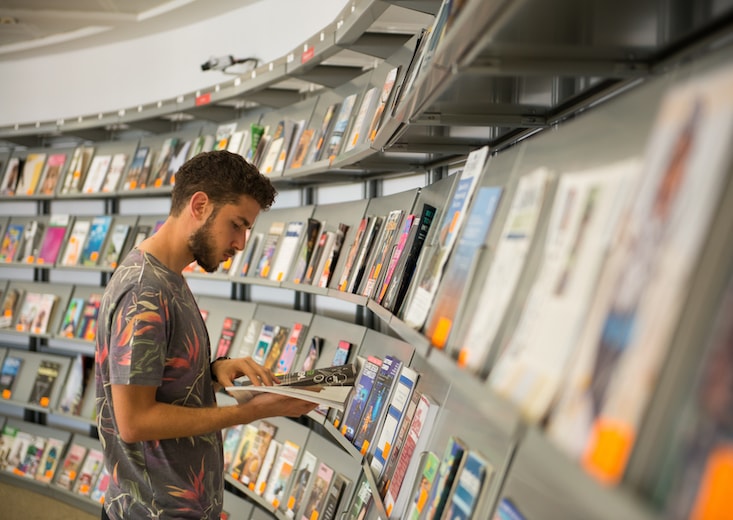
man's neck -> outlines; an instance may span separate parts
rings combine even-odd
[[[189,251],[187,238],[175,219],[169,216],[156,233],[144,240],[138,247],[141,250],[152,255],[173,272],[180,273],[193,261],[193,257]]]

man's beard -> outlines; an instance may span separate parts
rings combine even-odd
[[[190,250],[193,255],[195,261],[208,273],[213,273],[218,269],[220,262],[218,262],[216,257],[215,248],[211,243],[210,238],[210,233],[212,221],[211,215],[202,226],[189,237],[188,244]]]

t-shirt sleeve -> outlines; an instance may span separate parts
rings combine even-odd
[[[110,384],[129,384],[159,386],[162,380],[165,364],[167,339],[166,306],[159,293],[142,291],[138,292],[128,291],[117,304],[111,320],[111,328],[109,344],[110,367]]]

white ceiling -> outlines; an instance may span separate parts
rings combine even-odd
[[[0,60],[19,59],[73,50],[135,38],[180,27],[231,11],[260,0],[0,0]]]

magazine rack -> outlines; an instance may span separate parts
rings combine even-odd
[[[287,223],[293,221],[301,221],[305,223],[311,217],[315,207],[311,205],[305,205],[299,208],[284,210],[274,209],[261,213],[250,233],[250,237],[257,235],[259,238],[256,244],[256,248],[252,256],[253,260],[261,258],[263,250],[265,246],[271,225],[276,222],[280,222],[287,226]],[[258,267],[257,262],[253,262],[249,266],[248,270],[245,276],[238,275],[238,279],[245,283],[256,283],[269,286],[278,287],[282,282],[270,279],[267,275],[261,276],[258,272]],[[300,246],[304,237],[304,233],[302,233],[295,251],[296,257]],[[241,274],[243,264],[240,264],[237,272]],[[276,248],[272,257],[271,262],[278,253]]]
[[[12,473],[3,471],[0,475],[0,482],[5,482],[13,486],[19,486],[29,490],[60,501],[93,515],[97,515],[99,511],[99,504],[90,499],[68,491],[52,483],[44,483],[30,478],[14,476]],[[99,448],[99,442],[86,436],[73,434],[62,429],[21,421],[17,419],[9,418],[6,422],[0,421],[0,428],[6,424],[17,427],[32,435],[57,439],[68,445],[73,441],[81,444],[88,448],[92,447]]]
[[[42,354],[36,352],[18,351],[14,348],[11,354],[23,360],[14,386],[11,398],[3,401],[3,405],[9,405],[20,406],[26,409],[44,413],[56,408],[69,367],[72,359],[64,355]],[[58,363],[58,369],[55,381],[53,383],[52,391],[49,395],[49,403],[47,407],[30,401],[34,391],[34,385],[41,362],[53,362]]]
[[[676,2],[619,2],[596,5],[599,11],[580,9],[575,1],[467,2],[441,41],[408,89],[404,80],[417,43],[417,28],[400,35],[379,30],[396,10],[413,9],[421,27],[428,27],[443,3],[432,0],[358,0],[349,4],[337,19],[292,52],[220,86],[137,109],[81,117],[69,122],[50,121],[0,128],[0,138],[21,147],[0,150],[0,161],[27,155],[53,134],[99,141],[97,150],[133,152],[140,144],[159,148],[167,137],[211,135],[218,122],[233,122],[238,130],[248,130],[252,123],[274,126],[282,119],[304,120],[316,130],[329,106],[353,94],[360,100],[370,87],[380,87],[390,68],[401,65],[399,99],[371,142],[272,177],[279,189],[301,189],[302,207],[275,208],[259,217],[252,232],[266,234],[272,222],[317,218],[331,226],[343,221],[350,226],[343,243],[347,248],[363,215],[384,215],[394,209],[417,212],[425,202],[436,206],[438,222],[456,187],[456,175],[443,175],[461,168],[468,152],[488,143],[493,149],[479,185],[502,185],[504,200],[511,200],[521,179],[542,167],[548,169],[548,182],[535,233],[504,316],[475,375],[457,368],[455,357],[470,322],[483,319],[479,308],[480,282],[468,285],[456,311],[455,324],[444,350],[433,349],[430,340],[369,298],[335,288],[346,261],[342,253],[327,289],[236,272],[188,276],[232,284],[232,299],[200,295],[201,308],[209,307],[209,334],[214,341],[227,314],[236,311],[243,321],[234,342],[240,342],[246,321],[253,319],[290,326],[297,321],[309,324],[305,342],[317,335],[325,339],[322,361],[331,357],[336,339],[354,340],[354,356],[396,354],[421,373],[419,388],[441,405],[428,447],[439,453],[454,430],[470,445],[479,447],[490,462],[493,475],[479,499],[477,517],[491,517],[503,499],[510,500],[528,516],[658,519],[660,504],[636,498],[638,491],[650,497],[666,461],[663,439],[672,442],[677,404],[694,391],[699,353],[689,345],[703,345],[730,271],[730,175],[722,193],[723,203],[710,228],[666,362],[621,487],[602,488],[550,442],[536,424],[524,418],[517,407],[490,390],[485,378],[517,328],[541,266],[542,252],[560,174],[642,155],[662,94],[673,84],[730,65],[727,41],[733,21],[728,7],[714,13],[698,7],[693,18]],[[2,197],[4,224],[49,218],[60,202],[104,202],[104,212],[121,219],[137,220],[120,202],[169,195],[169,187],[106,194]],[[99,280],[64,287],[48,281],[57,277],[109,273],[109,269],[70,269],[16,262],[2,266],[8,286],[39,287],[58,294],[61,300],[99,288]],[[352,478],[351,496],[362,472],[373,479],[353,447],[332,438],[339,433],[328,423],[311,420],[310,426],[319,433],[301,431],[295,423],[285,421],[280,435],[300,439],[343,466],[341,470]],[[56,338],[61,313],[55,313],[48,336],[2,331],[3,344],[34,362],[53,355],[70,361],[69,353],[92,353],[92,344]],[[472,267],[471,281],[483,280],[492,267],[508,207],[503,203]],[[241,287],[284,291],[296,300],[306,298],[308,312],[243,301]],[[357,307],[368,327],[322,315],[312,301],[320,297]],[[320,186],[363,183],[364,200],[331,204],[318,198]],[[380,180],[425,171],[426,186],[396,194],[382,194]],[[231,481],[229,486],[255,501],[259,507],[237,504],[237,519],[279,516]],[[433,225],[414,275],[419,278],[437,244]],[[357,64],[331,65],[331,59],[343,51],[363,53]],[[8,417],[33,408],[20,399],[1,408]],[[384,506],[377,495],[369,519],[384,515]],[[641,36],[633,30],[641,20],[654,29]],[[145,215],[138,219],[153,225],[163,216]],[[208,94],[211,102],[198,103]]]

